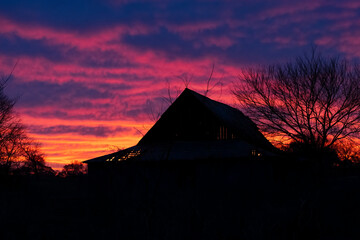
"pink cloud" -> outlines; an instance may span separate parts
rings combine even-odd
[[[223,36],[215,37],[217,36],[212,36],[204,40],[206,45],[211,46],[217,46],[221,48],[225,49],[235,44],[236,42],[234,40],[227,36]]]
[[[327,3],[328,2],[319,0],[317,1],[310,1],[292,2],[288,2],[286,1],[269,9],[265,10],[256,17],[260,17],[260,19],[264,19],[277,17],[285,15],[292,15],[299,12],[313,11],[327,4]]]

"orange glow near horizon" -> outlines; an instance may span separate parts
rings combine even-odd
[[[33,127],[36,126],[44,128],[61,125],[77,127],[86,126],[90,127],[92,126],[115,127],[120,126],[129,128],[123,132],[111,134],[107,136],[86,136],[74,133],[29,133],[30,137],[41,143],[41,150],[45,153],[46,161],[54,170],[61,170],[63,165],[76,161],[82,161],[86,160],[110,153],[118,149],[126,148],[137,144],[142,136],[136,129],[142,130],[143,133],[152,126],[152,122],[146,121],[140,123],[129,121],[70,121],[58,119],[38,119],[24,115],[22,118],[23,122]]]

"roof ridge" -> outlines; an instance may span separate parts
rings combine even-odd
[[[228,108],[231,108],[236,110],[240,112],[245,116],[247,115],[244,114],[238,109],[222,102],[209,98],[209,97],[199,93],[194,90],[190,89],[186,87],[183,91],[184,92],[186,90],[198,97],[200,97],[212,102],[223,105]]]
[[[210,103],[219,104],[217,105],[225,108],[230,109],[237,112],[238,113],[240,113],[242,117],[243,117],[251,124],[257,129],[258,129],[257,125],[247,116],[240,110],[227,104],[212,99],[193,90],[186,87],[182,93],[179,95],[181,95],[186,91],[188,91],[196,97],[198,97],[203,98],[198,100],[205,100],[209,102]],[[208,106],[205,105],[209,110],[213,112],[213,109]],[[216,113],[215,115],[217,115]]]

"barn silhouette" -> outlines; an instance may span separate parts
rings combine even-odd
[[[198,162],[204,163],[209,162],[223,164],[240,160],[244,161],[251,160],[262,160],[275,157],[278,153],[277,149],[264,137],[255,124],[239,110],[227,105],[213,100],[187,88],[186,88],[167,110],[162,115],[160,118],[135,146],[110,154],[102,156],[85,161],[88,165],[88,170],[90,175],[97,174],[109,168],[113,168],[126,162],[136,164],[186,164]]]

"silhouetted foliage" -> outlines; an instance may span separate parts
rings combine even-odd
[[[318,147],[311,144],[306,144],[302,142],[293,142],[291,143],[290,143],[286,150],[288,152],[293,153],[297,156],[299,156],[307,159],[313,161],[317,162],[319,167],[332,166],[337,165],[340,163],[340,159],[338,154],[337,151],[338,149],[328,147],[322,148],[316,148]]]
[[[25,135],[24,128],[15,114],[14,111],[15,100],[10,98],[6,95],[4,91],[7,83],[10,78],[10,76],[4,77],[0,80],[0,163],[1,169],[3,173],[8,174],[11,170],[13,168],[18,166],[17,159],[21,158],[22,151],[21,144],[22,140]]]
[[[86,169],[83,163],[75,161],[76,162],[73,162],[64,166],[62,170],[59,174],[59,176],[64,177],[76,176],[80,176],[86,174]]]
[[[343,161],[349,161],[353,163],[359,164],[360,162],[360,148],[359,144],[355,141],[347,140],[349,141],[340,141],[336,144],[336,148],[338,152],[339,158]]]
[[[303,144],[305,148],[321,152],[327,149],[334,148],[339,141],[359,136],[360,127],[359,123],[360,117],[360,70],[359,66],[339,57],[324,57],[315,48],[309,54],[305,54],[287,63],[256,68],[251,68],[243,72],[240,77],[241,82],[233,88],[233,92],[239,101],[247,115],[251,117],[262,131],[275,143],[279,143],[289,147],[289,143]]]
[[[46,166],[45,163],[44,155],[39,149],[39,144],[34,143],[30,141],[27,141],[22,144],[23,163],[21,167],[22,172],[26,174],[43,175],[55,175],[55,171],[50,167]]]
[[[5,90],[7,83],[11,77],[11,73],[9,76],[0,78],[0,174],[7,175],[11,173],[31,174],[54,173],[54,171],[49,167],[45,166],[45,161],[43,155],[40,151],[38,145],[28,138],[24,126],[14,111],[15,99],[10,98],[5,94]]]

